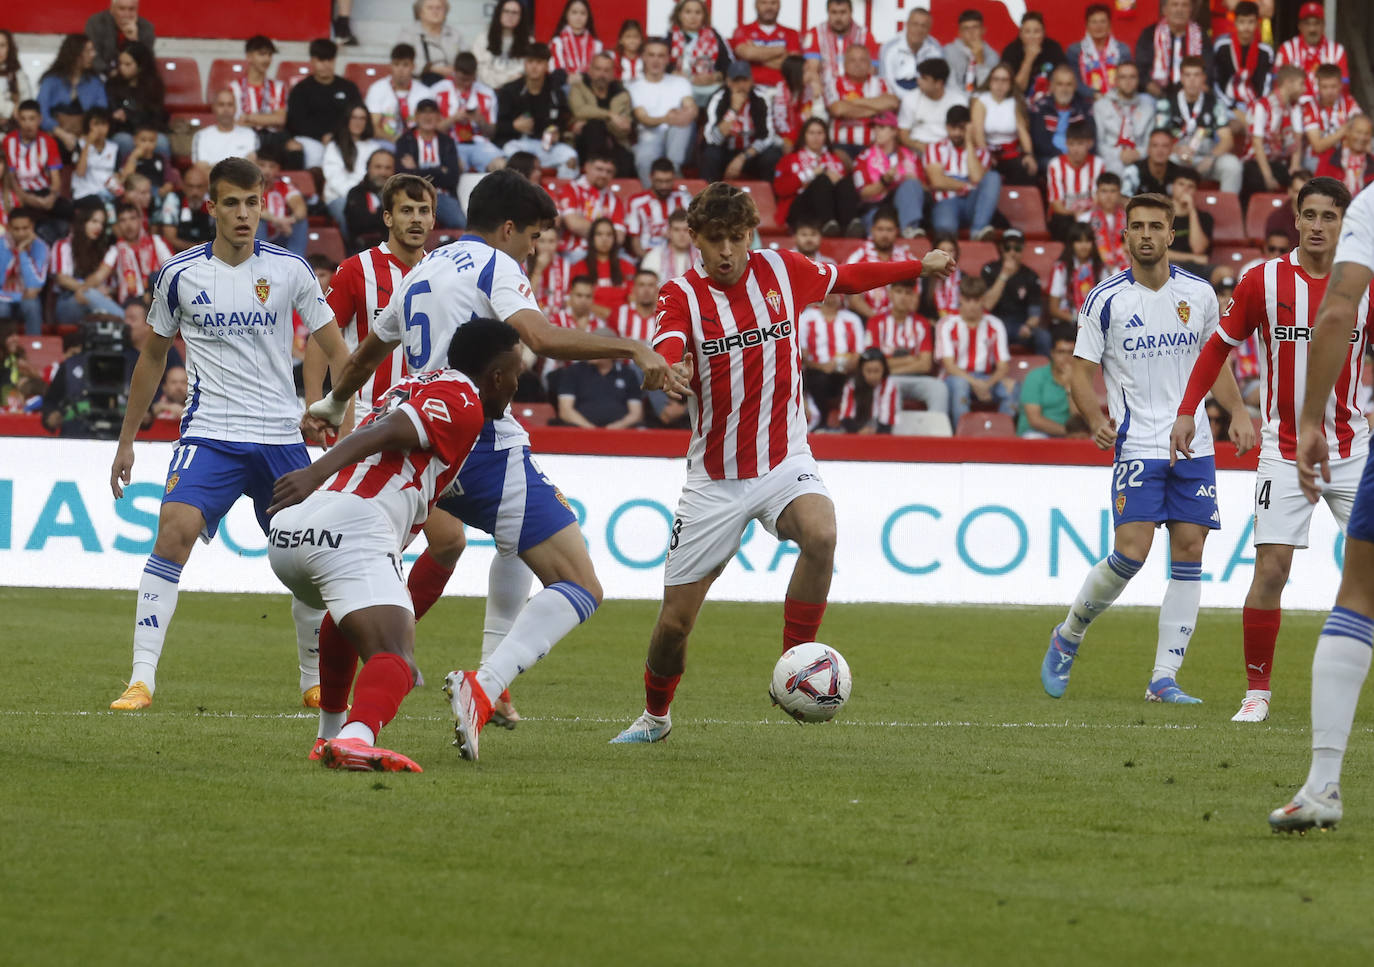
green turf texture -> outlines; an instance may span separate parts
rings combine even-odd
[[[163,660],[155,708],[143,713],[108,713],[128,669],[132,603],[129,593],[0,589],[8,641],[0,704],[8,760],[0,786],[4,883],[0,917],[0,963],[27,964],[648,964],[1114,964],[1369,963],[1374,807],[1368,706],[1358,718],[1345,776],[1346,819],[1339,829],[1302,838],[1271,835],[1264,819],[1306,776],[1309,664],[1322,616],[1287,614],[1279,644],[1274,717],[1259,727],[1229,723],[1243,692],[1239,613],[1204,612],[1180,683],[1207,703],[1184,708],[1143,702],[1156,637],[1154,611],[1114,610],[1093,627],[1064,700],[1047,699],[1037,679],[1047,633],[1063,610],[834,605],[821,636],[845,653],[855,676],[853,696],[835,724],[799,727],[770,707],[765,693],[780,634],[780,607],[708,603],[695,634],[669,741],[649,747],[606,744],[642,707],[642,661],[655,604],[612,601],[515,686],[517,705],[529,719],[514,732],[485,731],[480,764],[459,760],[440,684],[446,669],[476,660],[482,602],[448,598],[420,625],[417,648],[428,685],[410,695],[382,741],[421,762],[424,775],[334,773],[305,760],[316,725],[297,708],[295,650],[286,597],[182,594]]]

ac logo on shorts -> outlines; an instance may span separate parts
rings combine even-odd
[[[1194,497],[1205,497],[1215,499],[1216,495],[1216,490],[1215,486],[1211,486],[1201,483]]]
[[[173,473],[169,478],[166,485],[165,492],[166,494],[170,494],[177,484],[179,480],[179,473]]]
[[[1124,512],[1126,504],[1126,495],[1124,492],[1118,494],[1115,499],[1115,508],[1118,516],[1122,515]]]

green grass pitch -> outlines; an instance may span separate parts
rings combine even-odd
[[[155,708],[136,715],[106,711],[128,669],[131,603],[128,593],[0,589],[8,668],[0,680],[0,722],[9,756],[1,783],[0,964],[648,964],[1197,964],[1370,962],[1374,791],[1369,703],[1358,719],[1346,771],[1347,818],[1338,831],[1292,838],[1270,835],[1264,819],[1306,776],[1309,663],[1322,616],[1288,614],[1279,643],[1274,718],[1259,727],[1229,723],[1243,691],[1238,613],[1204,612],[1181,682],[1207,704],[1167,708],[1142,701],[1154,646],[1154,612],[1114,611],[1095,625],[1063,701],[1047,699],[1037,678],[1047,633],[1063,609],[832,606],[821,636],[845,653],[856,677],[852,700],[833,725],[798,727],[768,706],[766,681],[778,650],[780,607],[708,603],[695,636],[670,740],[650,748],[606,745],[642,708],[641,666],[654,603],[610,602],[514,688],[524,725],[484,733],[480,764],[460,761],[439,684],[446,669],[475,660],[482,602],[445,599],[419,628],[418,657],[429,684],[411,694],[383,741],[422,763],[424,775],[332,773],[304,760],[316,726],[296,705],[295,655],[286,597],[184,594],[168,641]]]

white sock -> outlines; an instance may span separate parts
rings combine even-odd
[[[597,601],[587,590],[572,582],[563,581],[553,584],[536,594],[524,607],[500,646],[482,664],[475,677],[490,700],[495,700],[519,674],[527,670],[545,656],[560,639],[593,614],[597,607]]]
[[[361,739],[367,746],[375,746],[376,736],[370,728],[362,723],[354,721],[344,724],[337,734],[338,739]]]
[[[1343,758],[1362,686],[1371,666],[1371,644],[1374,640],[1374,619],[1338,606],[1333,609],[1324,626],[1313,658],[1311,705],[1313,759],[1305,787],[1309,794],[1318,794],[1329,783],[1339,783]]]
[[[319,722],[317,738],[331,739],[338,736],[347,719],[347,712],[328,712],[322,709],[319,713]]]
[[[1201,562],[1172,562],[1171,574],[1159,612],[1157,649],[1155,663],[1151,676],[1151,682],[1164,678],[1176,678],[1184,659],[1192,635],[1196,626],[1201,594]]]
[[[1088,574],[1060,628],[1060,635],[1073,644],[1080,644],[1089,625],[1113,603],[1142,566],[1143,562],[1130,559],[1114,551],[1108,557],[1093,567]]]
[[[296,629],[298,653],[300,689],[302,693],[320,684],[319,663],[319,635],[320,627],[326,611],[313,608],[293,597],[291,607],[292,616]]]
[[[165,641],[166,633],[176,607],[182,566],[156,555],[150,555],[141,578],[138,593],[133,644],[133,661],[130,683],[143,681],[151,694],[156,688],[156,670]]]
[[[489,572],[488,596],[486,602],[481,655],[483,663],[492,655],[508,634],[514,622],[529,599],[534,576],[532,571],[518,556],[497,554],[492,561]]]

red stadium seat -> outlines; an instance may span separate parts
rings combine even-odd
[[[390,63],[353,62],[346,65],[343,70],[344,77],[354,83],[358,88],[361,94],[366,95],[368,88],[376,81],[381,78],[388,77],[390,73]]]
[[[282,61],[278,62],[276,74],[278,79],[286,81],[290,87],[310,73],[309,61]]]
[[[1255,242],[1263,242],[1265,223],[1274,210],[1288,205],[1288,197],[1286,193],[1258,193],[1250,197],[1245,216],[1245,228],[1247,236]]]
[[[48,366],[62,362],[63,356],[62,339],[60,335],[32,336],[26,335],[21,337],[21,345],[24,351],[24,356],[41,373],[46,373]]]
[[[1016,436],[1014,419],[1010,416],[999,412],[970,412],[961,417],[956,430],[956,437],[1012,437]]]
[[[338,229],[333,227],[326,227],[317,229],[311,229],[308,234],[309,238],[307,249],[308,254],[323,254],[336,264],[341,263],[347,256],[342,237]]]
[[[193,57],[157,57],[156,62],[165,87],[165,106],[170,111],[204,110],[206,105],[198,63]]]
[[[848,238],[824,238],[821,243],[820,252],[839,263],[843,264],[854,251],[862,247],[865,240]],[[780,245],[781,248],[790,248],[791,244]]]
[[[1247,247],[1217,247],[1212,250],[1210,258],[1212,263],[1219,266],[1227,266],[1232,276],[1238,276],[1242,268],[1254,259],[1261,258],[1263,253],[1258,249]]]
[[[205,99],[207,103],[213,103],[214,96],[220,90],[229,88],[232,81],[242,78],[246,72],[246,64],[239,60],[220,58],[211,62],[207,78]]]
[[[525,428],[547,426],[556,416],[556,410],[552,404],[544,403],[517,403],[511,404],[512,413]]]
[[[1200,211],[1205,211],[1211,214],[1214,220],[1214,225],[1212,241],[1214,245],[1242,245],[1247,243],[1248,238],[1238,198],[1235,194],[1216,191],[1199,191],[1196,195]]]
[[[618,178],[613,180],[611,187],[614,192],[618,193],[623,203],[627,203],[630,198],[644,190],[642,183],[636,178]]]
[[[1031,371],[1047,365],[1050,361],[1048,357],[1030,354],[1026,355],[1015,356],[1010,360],[1008,376],[1020,384]]]
[[[1043,287],[1047,289],[1052,275],[1054,266],[1060,255],[1063,247],[1062,243],[1054,241],[1043,241],[1037,242],[1027,241],[1023,258],[1024,264],[1039,276]]]
[[[996,244],[989,241],[974,241],[970,240],[959,242],[959,266],[962,273],[966,275],[980,273],[985,264],[999,257]]]
[[[318,193],[314,175],[309,170],[293,170],[282,172],[282,176],[292,183],[304,197],[307,202]]]
[[[761,225],[772,226],[777,224],[776,211],[776,200],[770,183],[763,181],[741,181],[736,183],[741,188],[751,194],[759,211]]]
[[[1028,239],[1045,239],[1049,238],[1045,212],[1045,203],[1038,188],[1034,186],[1002,186],[998,209],[1007,219],[1011,226],[1025,233]]]

